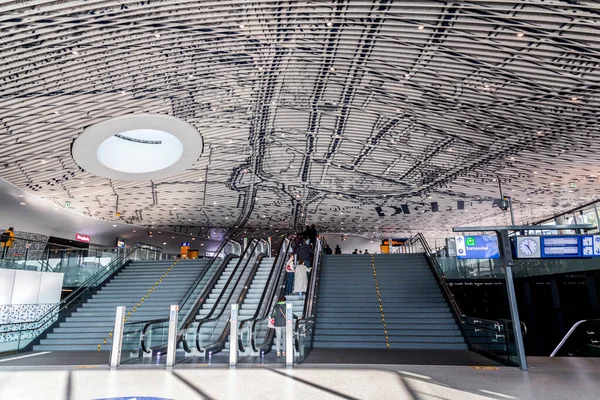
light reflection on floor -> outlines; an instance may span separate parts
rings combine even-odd
[[[494,370],[479,370],[467,367],[412,366],[371,368],[331,367],[316,368],[304,366],[292,369],[279,368],[241,368],[189,367],[169,371],[162,369],[120,369],[115,371],[99,368],[94,369],[54,370],[0,370],[0,399],[90,400],[94,399],[155,397],[177,400],[214,399],[261,399],[333,399],[366,400],[405,399],[458,400],[597,399],[600,392],[600,369],[594,367],[577,372],[562,368],[542,368],[534,366],[530,372],[525,373],[515,368],[500,367]]]

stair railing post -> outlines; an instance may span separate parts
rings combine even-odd
[[[179,305],[171,305],[170,308],[169,318],[168,337],[167,353],[166,364],[167,367],[172,367],[176,364],[177,338],[177,327],[178,317]]]
[[[294,352],[293,339],[293,304],[287,301],[286,306],[286,320],[285,339],[286,361],[286,367],[293,367]]]
[[[122,345],[125,312],[126,306],[120,306],[116,308],[116,313],[113,334],[111,350],[110,361],[109,365],[111,369],[115,369],[120,365]]]
[[[236,366],[238,362],[238,358],[239,354],[238,349],[238,304],[231,304],[230,331],[229,339],[230,341],[229,352],[229,366]]]

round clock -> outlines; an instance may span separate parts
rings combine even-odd
[[[522,254],[527,255],[532,255],[536,253],[538,248],[538,242],[533,239],[524,239],[520,242],[519,246],[519,250]]]

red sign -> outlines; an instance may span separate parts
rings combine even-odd
[[[76,240],[83,242],[89,243],[91,242],[91,238],[89,236],[77,233],[76,236]]]

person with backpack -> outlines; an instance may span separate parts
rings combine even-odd
[[[286,282],[285,295],[291,295],[292,293],[294,281],[295,270],[294,259],[294,254],[290,255],[290,256],[286,265]]]
[[[285,330],[286,324],[286,300],[285,296],[281,296],[277,304],[275,305],[272,317],[273,321],[274,328],[276,332],[276,344],[277,358],[283,355],[285,356],[286,347],[285,338],[282,337]],[[281,339],[283,338],[283,352],[281,352]]]
[[[8,229],[3,232],[0,236],[0,240],[2,248],[2,258],[4,258],[8,250],[8,249],[12,248],[15,240],[14,228],[13,227],[9,227]]]

